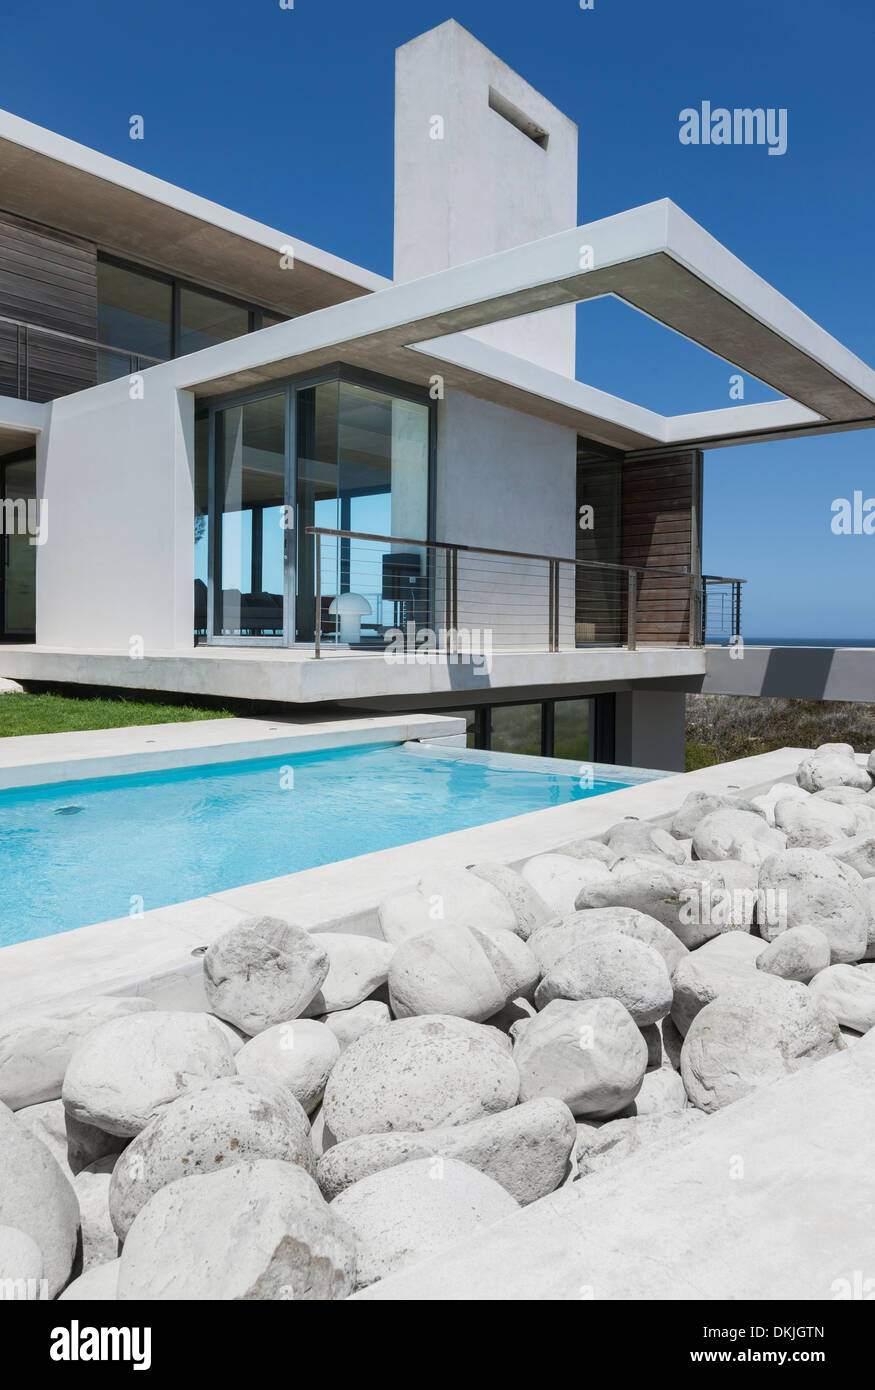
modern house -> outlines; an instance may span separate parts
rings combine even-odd
[[[527,722],[532,750],[667,769],[683,767],[684,690],[709,687],[709,662],[737,682],[737,664],[705,642],[739,633],[741,585],[701,574],[702,455],[709,448],[875,425],[875,373],[667,200],[578,225],[576,126],[452,20],[397,51],[394,282],[8,114],[0,112],[0,480],[5,538],[0,590],[0,674],[12,677],[371,710],[466,710],[479,745],[503,747],[509,712]],[[669,418],[575,380],[575,303],[611,294],[770,385],[783,399]]]

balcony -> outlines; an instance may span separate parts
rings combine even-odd
[[[45,402],[107,381],[134,374],[163,360],[55,330],[41,327],[0,315],[0,395],[36,402]]]
[[[312,538],[313,588],[299,575],[297,603],[298,640],[313,641],[313,656],[319,658],[379,651],[403,661],[429,652],[456,657],[496,652],[561,653],[587,648],[701,647],[710,642],[728,641],[739,633],[741,580],[692,575],[688,570],[632,566],[320,527],[307,527],[306,536]]]

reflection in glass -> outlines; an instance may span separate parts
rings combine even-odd
[[[313,641],[316,620],[315,605],[316,550],[307,526],[420,539],[427,535],[429,412],[425,405],[351,383],[333,381],[297,393],[297,641]],[[341,596],[352,593],[365,601],[359,640],[383,644],[386,632],[414,615],[419,626],[426,618],[427,553],[412,546],[323,536],[320,540],[321,608],[320,625],[323,635],[336,636],[339,628],[330,607]],[[396,565],[385,558],[399,551]]]
[[[495,751],[540,756],[542,747],[542,704],[495,706],[491,708],[491,748]]]
[[[215,597],[215,635],[283,637],[284,617],[285,393],[222,410],[216,416],[217,497],[218,522]]]
[[[554,710],[554,757],[587,762],[590,757],[590,722],[591,700],[585,699],[555,701]]]
[[[180,331],[176,351],[177,356],[184,355],[245,334],[249,331],[249,310],[203,292],[183,287],[179,290],[180,302]]]
[[[172,350],[172,287],[169,282],[98,259],[97,268],[98,302],[98,341],[122,352],[101,351],[98,355],[98,382],[111,380],[137,369],[136,360],[132,365],[131,358],[139,356],[162,361],[170,358]]]

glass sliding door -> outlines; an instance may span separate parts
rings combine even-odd
[[[429,404],[334,376],[311,384],[286,383],[269,394],[214,406],[209,416],[196,420],[195,477],[195,640],[313,644],[316,633],[353,645],[385,645],[389,629],[428,617],[429,551],[416,543],[428,537],[431,410]],[[308,535],[311,527],[400,538],[396,541]],[[343,624],[340,617],[353,608],[357,621]],[[210,589],[204,622],[205,585]]]
[[[214,543],[213,578],[214,630],[215,637],[283,640],[285,628],[285,544],[284,513],[286,494],[286,392],[219,410],[215,416]]]
[[[314,640],[316,565],[320,565],[322,635],[338,636],[338,625],[330,610],[336,598],[353,595],[360,611],[358,641],[383,644],[387,629],[402,622],[404,601],[410,614],[422,619],[427,572],[427,552],[421,548],[343,537],[320,537],[318,550],[305,528],[311,526],[418,540],[427,536],[430,409],[425,404],[341,380],[301,390],[297,396],[297,569],[296,638],[303,643]]]

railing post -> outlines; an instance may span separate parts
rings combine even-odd
[[[690,647],[695,647],[698,643],[701,624],[699,614],[700,591],[696,576],[692,574],[690,578],[689,613],[688,643]]]
[[[733,584],[734,616],[733,632],[730,634],[731,638],[739,638],[741,626],[741,583],[737,581]]]
[[[637,645],[637,570],[629,569],[627,577],[627,650],[635,650]]]
[[[315,604],[314,637],[314,659],[320,659],[321,649],[321,538],[317,531],[315,535]]]
[[[449,655],[456,651],[456,633],[458,622],[458,553],[456,547],[450,545],[446,551],[446,610],[447,632],[447,649]]]
[[[551,653],[556,650],[554,634],[555,630],[555,573],[556,563],[551,560],[548,564],[548,649]]]

